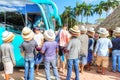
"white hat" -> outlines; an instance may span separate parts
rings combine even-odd
[[[88,30],[87,34],[92,37],[94,37],[95,33],[95,32],[93,27],[89,27]]]
[[[2,34],[2,40],[5,42],[11,42],[14,38],[14,34],[13,33],[8,31],[4,31]]]
[[[98,33],[99,33],[101,37],[106,37],[110,34],[109,33],[106,29],[107,28],[99,28]]]
[[[85,31],[86,33],[87,29],[85,26],[81,26],[80,29],[81,31]]]
[[[55,39],[55,35],[54,31],[50,29],[51,30],[47,30],[44,32],[44,36],[45,40],[50,41],[54,41]]]
[[[116,27],[114,31],[113,29],[114,33],[120,33],[120,27]]]
[[[89,27],[87,30],[91,32],[95,32],[94,28],[93,27]]]
[[[24,27],[22,31],[22,36],[25,41],[29,41],[33,39],[34,35],[33,31],[29,28],[28,27]]]
[[[98,33],[101,34],[108,34],[108,30],[107,32],[106,28],[99,28]]]
[[[75,25],[75,27],[74,25],[71,29],[70,27],[70,30],[69,30],[72,36],[79,36],[80,32],[79,27]]]

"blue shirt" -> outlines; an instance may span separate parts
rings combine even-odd
[[[93,38],[89,38],[88,50],[92,50],[93,52],[94,46],[94,42],[95,42]]]
[[[113,38],[112,41],[113,46],[112,50],[120,50],[120,38]]]
[[[112,48],[112,43],[110,39],[106,38],[101,38],[97,40],[97,43],[95,49],[95,53],[99,56],[109,56],[109,48]]]

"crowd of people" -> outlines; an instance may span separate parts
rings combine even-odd
[[[112,53],[112,72],[117,72],[117,70],[120,74],[120,27],[116,27],[113,31],[113,38],[111,39],[108,38],[109,34],[109,31],[105,28],[99,28],[99,29],[95,31],[94,27],[90,27],[86,28],[85,26],[80,26],[76,25],[72,27],[68,30],[68,25],[64,23],[63,27],[56,32],[50,29],[51,30],[45,30],[43,34],[40,32],[40,28],[37,26],[32,30],[28,27],[24,27],[21,34],[24,40],[24,41],[20,46],[20,50],[22,55],[23,55],[25,62],[24,80],[34,80],[34,71],[35,73],[35,74],[39,74],[39,66],[41,62],[44,62],[45,70],[46,80],[51,80],[50,77],[50,67],[52,67],[54,75],[56,80],[60,80],[59,72],[63,73],[64,74],[66,70],[67,72],[66,80],[70,80],[71,78],[72,70],[72,66],[74,66],[75,78],[75,80],[80,80],[80,76],[79,74],[80,72],[84,74],[84,68],[86,65],[86,70],[90,71],[91,69],[91,63],[93,63],[93,62],[97,65],[97,69],[96,72],[105,75],[107,69],[109,64],[109,53]],[[2,40],[5,42],[1,45],[0,49],[2,54],[2,60],[4,65],[5,79],[9,80],[10,76],[11,75],[8,75],[13,73],[13,68],[16,64],[14,56],[13,47],[11,43],[14,38],[14,34],[13,33],[8,31],[4,31],[2,34]]]

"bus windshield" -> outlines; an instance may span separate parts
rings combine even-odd
[[[51,6],[47,4],[37,4],[30,2],[23,3],[22,5],[11,5],[14,3],[12,2],[8,4],[0,4],[0,18],[1,16],[0,21],[0,23],[6,27],[6,29],[12,32],[14,32],[18,34],[20,34],[22,29],[23,29],[23,27],[27,26],[31,28],[32,29],[34,27],[39,26],[40,28],[45,30],[46,29],[53,29],[53,31],[55,27],[53,19],[54,19],[54,16],[52,15],[53,11]],[[43,25],[38,24],[40,23],[41,20],[43,23]],[[5,2],[4,0],[3,2]]]

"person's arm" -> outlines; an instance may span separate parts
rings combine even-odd
[[[111,39],[108,46],[109,48],[109,53],[113,52],[112,51],[112,47],[113,47]]]
[[[44,43],[40,52],[43,54],[45,54],[46,47],[45,43]]]
[[[94,56],[96,57],[96,53],[97,53],[99,46],[99,40],[97,40],[97,41],[94,52]]]
[[[68,44],[67,49],[66,47],[64,51],[67,53],[68,53],[72,46],[72,42],[71,40]]]
[[[41,48],[43,46],[44,40],[44,36],[42,34],[41,38],[42,36],[41,43]]]
[[[19,48],[20,48],[21,55],[24,57],[25,55],[23,45],[23,43],[22,43]]]
[[[56,54],[58,54],[59,48],[56,48]]]
[[[15,59],[14,56],[13,47],[14,46],[10,47],[9,52],[10,52],[10,56],[14,66],[16,65]]]

